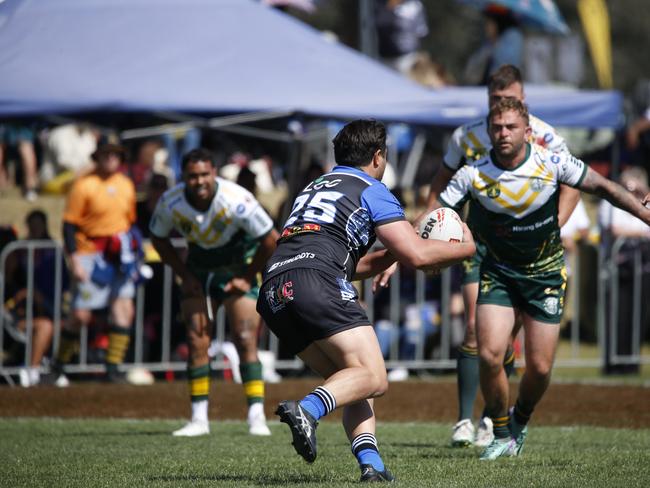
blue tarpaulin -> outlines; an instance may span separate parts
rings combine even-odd
[[[7,0],[0,4],[0,117],[81,114],[88,112],[176,112],[214,114],[273,111],[287,111],[337,118],[372,117],[382,120],[453,126],[485,113],[487,101],[484,88],[425,89],[355,51],[325,39],[321,34],[288,15],[249,0]],[[532,113],[557,126],[614,127],[622,125],[622,99],[618,92],[526,88]]]

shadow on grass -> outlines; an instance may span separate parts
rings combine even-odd
[[[460,448],[449,446],[443,446],[424,442],[420,443],[406,443],[395,442],[390,444],[390,448],[395,448],[411,450],[415,450],[416,452],[410,451],[408,455],[410,457],[425,459],[462,459],[477,458],[482,450],[473,448]]]
[[[151,431],[126,431],[104,432],[106,431],[98,432],[87,431],[81,432],[69,432],[60,434],[60,437],[112,437],[135,436],[166,436],[171,437],[171,430],[153,430]]]
[[[265,475],[225,474],[203,475],[169,475],[148,477],[146,481],[155,482],[159,481],[166,482],[181,482],[188,481],[192,482],[207,481],[220,481],[247,482],[265,485],[298,483],[303,484],[315,483],[313,484],[336,483],[351,481],[357,481],[352,479],[338,480],[334,480],[325,476],[302,474],[301,473],[277,475],[270,473]]]

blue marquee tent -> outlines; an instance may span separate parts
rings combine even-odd
[[[57,114],[82,114],[86,112],[162,112],[217,114],[282,111],[337,118],[372,117],[382,120],[453,126],[485,113],[486,101],[485,88],[424,89],[351,49],[324,39],[318,32],[287,15],[250,0],[5,0],[0,6],[0,118]],[[621,125],[622,99],[618,92],[565,90],[529,87],[527,91],[532,113],[557,126],[616,127]]]

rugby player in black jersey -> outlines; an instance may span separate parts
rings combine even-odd
[[[300,401],[282,401],[275,412],[290,426],[296,451],[308,462],[314,462],[317,453],[315,432],[318,420],[338,407],[343,407],[343,424],[361,469],[361,481],[393,481],[393,476],[384,465],[377,448],[373,399],[387,392],[386,369],[374,331],[358,299],[358,294],[351,282],[378,274],[397,261],[412,268],[431,270],[459,262],[473,255],[475,248],[471,234],[465,225],[463,243],[451,243],[421,239],[405,219],[404,212],[397,200],[381,182],[386,165],[386,133],[383,124],[370,120],[356,120],[346,125],[333,140],[337,166],[330,172],[309,183],[294,201],[291,214],[285,224],[275,252],[266,265],[257,308],[269,327],[289,349],[326,381]],[[386,249],[366,254],[377,238]]]

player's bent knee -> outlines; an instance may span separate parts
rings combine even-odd
[[[485,350],[479,352],[479,363],[481,368],[486,369],[492,371],[498,371],[502,367],[503,359],[502,355],[494,351]]]
[[[381,374],[373,374],[372,377],[371,387],[372,391],[372,397],[379,397],[384,395],[388,390],[389,383],[388,382],[386,373]]]
[[[531,362],[527,363],[526,370],[526,374],[533,378],[538,380],[543,381],[549,378],[551,374],[552,370],[552,363],[542,362]]]

